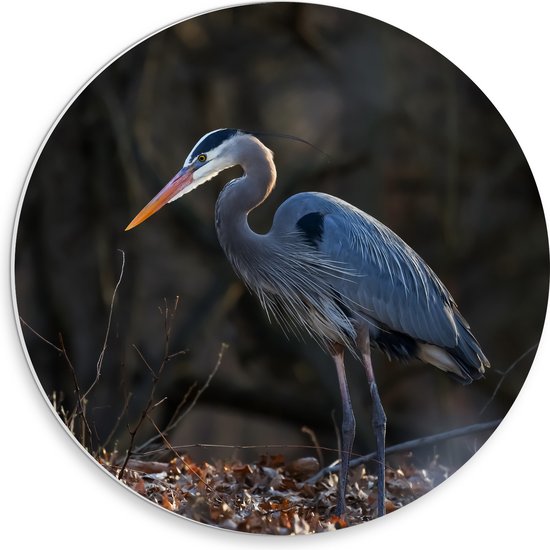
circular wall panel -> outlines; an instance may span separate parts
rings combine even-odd
[[[539,342],[548,298],[548,246],[545,219],[535,182],[519,144],[493,104],[465,74],[426,44],[386,23],[350,11],[308,4],[270,3],[221,9],[173,25],[144,40],[106,67],[73,101],[44,144],[28,182],[17,223],[14,274],[17,310],[26,351],[43,392],[65,428],[102,469],[136,494],[171,512],[204,524],[248,533],[313,534],[363,523],[398,510],[441,484],[476,453],[507,413],[524,383]]]

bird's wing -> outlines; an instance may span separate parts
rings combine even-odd
[[[456,324],[456,306],[449,292],[425,262],[400,238],[388,228],[367,214],[344,202],[331,197],[323,221],[323,235],[318,244],[319,252],[355,276],[336,279],[334,284],[338,292],[352,305],[359,306],[367,317],[384,325],[390,330],[401,332],[428,343],[451,348],[457,345],[459,334]]]

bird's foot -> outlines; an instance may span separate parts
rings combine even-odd
[[[346,517],[345,503],[338,502],[338,503],[334,512],[330,518],[330,522],[336,527],[334,528],[338,529],[349,526]]]

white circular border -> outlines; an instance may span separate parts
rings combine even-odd
[[[119,490],[101,471],[82,458],[82,451],[73,444],[47,409],[25,363],[14,322],[11,292],[5,292],[3,307],[3,369],[10,374],[3,382],[0,416],[2,423],[2,507],[3,539],[44,546],[72,543],[85,550],[103,544],[142,548],[156,545],[220,543],[235,548],[259,543],[258,539],[199,526],[154,509],[126,491]],[[88,5],[59,0],[29,5],[22,2],[10,6],[10,14],[4,14],[0,46],[4,59],[0,147],[2,153],[4,248],[11,270],[13,221],[29,167],[49,130],[72,97],[117,54],[161,28],[195,15],[189,3],[167,1],[143,5],[127,0],[96,0]],[[460,548],[490,544],[504,549],[524,545],[526,528],[534,541],[537,534],[544,535],[550,482],[544,468],[550,447],[544,433],[547,408],[546,388],[550,386],[547,327],[529,379],[503,424],[478,454],[445,484],[402,511],[378,521],[334,534],[310,537],[263,537],[261,544],[314,544],[322,547],[339,541],[364,545],[404,545],[408,548]],[[548,214],[550,196],[546,130],[550,125],[550,78],[545,70],[550,42],[547,33],[544,3],[524,2],[522,8],[500,2],[463,0],[459,2],[389,0],[370,2],[336,0],[318,3],[346,8],[375,17],[408,32],[432,46],[463,70],[490,98],[510,126],[530,163]],[[228,6],[217,1],[206,0],[195,6],[205,11]]]

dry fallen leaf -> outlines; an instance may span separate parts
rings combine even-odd
[[[317,458],[313,457],[304,457],[293,461],[287,466],[286,471],[292,476],[300,480],[304,480],[312,476],[318,472],[320,468],[319,462]]]
[[[284,455],[262,455],[257,463],[218,460],[214,463],[195,463],[187,456],[175,459],[167,463],[157,462],[129,461],[122,479],[130,488],[162,507],[194,520],[228,529],[254,533],[283,534],[308,534],[338,529],[371,520],[376,517],[377,496],[376,479],[362,465],[351,471],[346,496],[346,519],[335,516],[338,474],[329,474],[313,484],[305,481],[320,470],[317,458],[305,457],[286,463]],[[426,468],[417,468],[409,455],[395,468],[388,468],[386,474],[386,512],[391,513],[426,493],[449,476],[450,470],[434,460]],[[115,476],[120,470],[103,457],[99,462]]]

